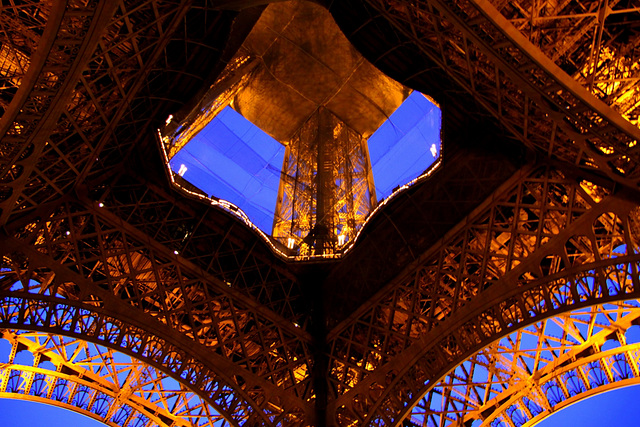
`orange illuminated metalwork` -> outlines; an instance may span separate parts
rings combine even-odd
[[[226,106],[231,107],[286,147],[272,230],[261,227],[260,234],[271,235],[273,248],[282,255],[305,259],[311,257],[336,257],[352,246],[357,235],[377,204],[374,179],[366,141],[399,107],[412,91],[384,75],[363,58],[350,44],[325,8],[306,2],[287,2],[271,5],[265,10],[235,57],[198,105],[179,122],[171,116],[160,133],[166,155],[169,161]],[[252,225],[252,219],[234,207],[229,207],[231,212],[238,213]],[[187,168],[182,167],[173,171],[188,180]],[[225,207],[224,202],[214,195],[214,204]],[[424,172],[431,163],[425,163],[420,172]]]
[[[0,397],[44,400],[125,427],[181,425],[295,427],[511,425],[525,427],[584,397],[636,382],[640,375],[639,311],[640,285],[640,131],[638,127],[640,63],[639,3],[634,1],[360,0],[285,2],[262,0],[174,1],[164,0],[13,0],[0,6]],[[209,198],[177,174],[166,175],[165,162],[207,122],[199,113],[215,114],[222,105],[230,106],[288,147],[287,181],[283,181],[279,240],[263,235],[228,202]],[[430,93],[447,111],[444,123],[448,146],[429,180],[374,206],[363,141],[408,97],[408,90],[373,71],[377,66],[411,88]],[[368,208],[372,210],[357,239],[346,235]],[[345,38],[323,23],[311,24],[317,10],[321,20],[335,18]],[[332,43],[316,45],[303,40],[310,35]],[[167,140],[158,156],[158,126]],[[301,251],[309,262],[294,263]]]

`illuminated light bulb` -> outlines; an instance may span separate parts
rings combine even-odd
[[[98,205],[100,208],[104,207],[104,205],[101,201]]]
[[[289,237],[287,241],[287,246],[289,249],[293,249],[295,241],[296,240],[290,237]]]
[[[434,142],[431,146],[430,150],[434,158],[438,157],[437,156],[438,150],[437,152],[437,147],[435,143]]]
[[[179,251],[178,250],[174,250],[173,252],[175,255],[179,255]]]
[[[341,235],[338,235],[338,245],[340,246],[344,245],[346,237],[347,236],[343,234],[339,234]]]
[[[181,165],[178,171],[178,175],[182,176],[180,177],[184,176],[184,175],[188,169],[184,164],[181,164]]]
[[[167,124],[165,125],[169,125],[173,118],[173,115],[169,115],[168,118],[167,118],[165,123]]]

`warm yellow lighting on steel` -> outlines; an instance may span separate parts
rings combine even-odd
[[[199,104],[182,119],[173,117],[159,133],[166,159],[170,159],[226,106],[231,107],[286,147],[271,236],[278,242],[271,245],[279,254],[294,250],[296,257],[304,259],[311,257],[335,258],[350,249],[364,223],[378,205],[366,141],[413,91],[386,76],[363,58],[348,41],[326,9],[310,2],[283,2],[273,4],[266,8],[236,55]],[[222,200],[215,200],[216,204],[246,218],[235,206]],[[435,144],[430,149],[435,158],[439,151]],[[180,168],[178,175],[182,176],[186,168]]]

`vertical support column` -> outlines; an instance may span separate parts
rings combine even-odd
[[[328,380],[329,362],[328,354],[330,353],[327,344],[327,330],[326,297],[323,284],[327,276],[327,270],[315,264],[304,269],[299,277],[300,282],[308,300],[311,311],[309,330],[312,337],[313,363],[311,370],[311,376],[315,398],[315,422],[308,421],[308,424],[320,427],[326,427],[333,424],[327,421],[328,417],[327,408],[329,397],[329,384]]]
[[[335,193],[334,164],[337,159],[335,147],[333,116],[324,107],[320,107],[318,111],[318,131],[316,135],[317,159],[316,188],[317,186],[316,207],[315,242],[315,255],[320,255],[333,252],[334,245],[334,221]]]
[[[316,191],[315,184],[316,164],[317,160],[316,135],[318,128],[317,115],[312,115],[309,119],[291,139],[287,145],[282,171],[278,197],[275,212],[272,236],[277,239],[300,255],[307,256],[313,242],[306,242],[315,222],[315,201]]]
[[[375,204],[375,193],[369,160],[366,139],[325,108],[321,106],[303,125],[287,146],[274,221],[273,236],[291,248],[295,242],[299,254],[320,256],[336,253],[344,243],[353,239]]]

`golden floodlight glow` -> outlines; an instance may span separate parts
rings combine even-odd
[[[196,107],[190,111],[172,114],[159,135],[168,162],[218,116],[226,114],[226,108],[232,109],[285,147],[272,229],[267,231],[263,225],[260,231],[280,254],[298,258],[339,256],[350,248],[366,221],[385,196],[377,197],[368,143],[369,138],[403,105],[413,91],[385,75],[361,56],[344,35],[329,12],[324,7],[308,1],[289,1],[270,4],[264,11],[232,60]],[[431,163],[437,166],[441,148],[439,141],[426,143],[424,150],[434,159],[419,170],[422,177]],[[179,160],[173,173],[189,181],[193,166]],[[392,185],[398,188],[405,188],[405,183],[417,180],[415,174],[403,182]],[[235,214],[242,213],[234,201],[229,200],[230,210]],[[212,203],[222,207],[223,199],[212,197]],[[243,214],[243,220],[252,225],[251,219]],[[198,157],[197,162],[205,163],[206,159]],[[243,193],[244,185],[234,193]]]

